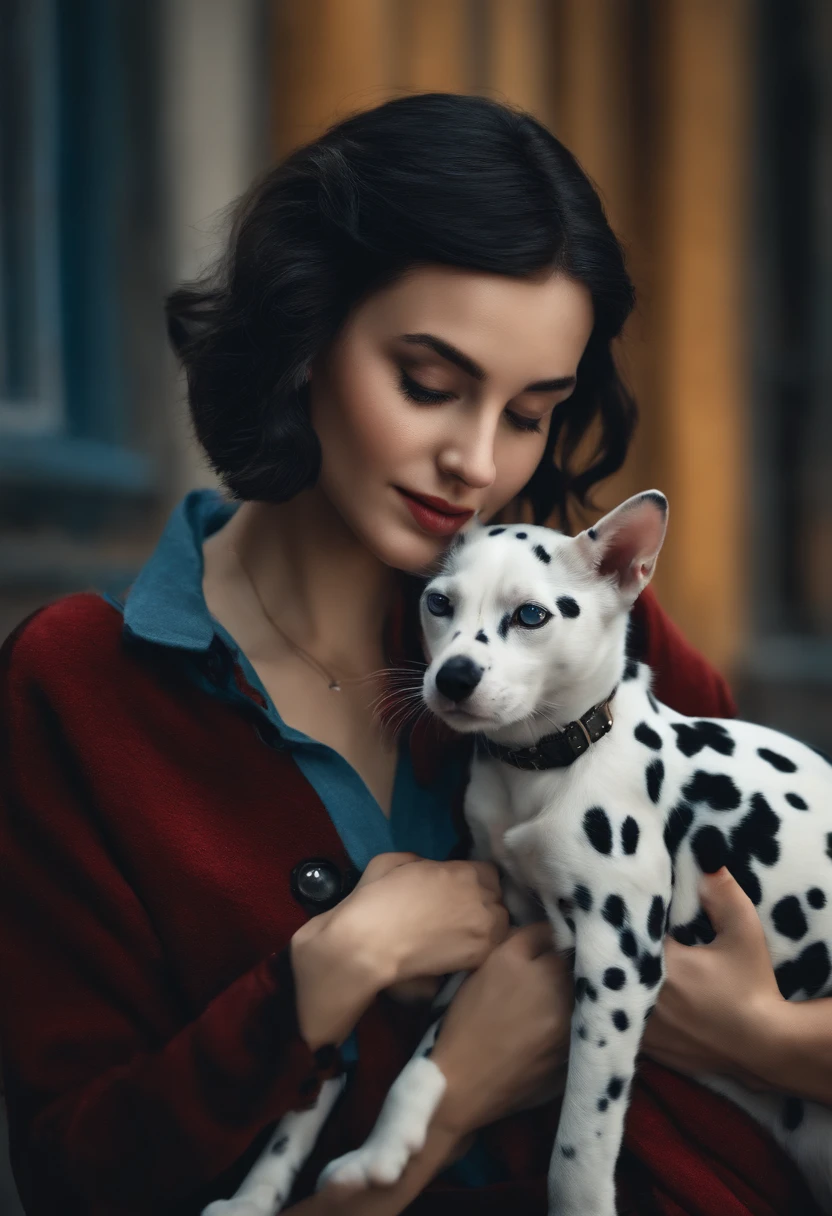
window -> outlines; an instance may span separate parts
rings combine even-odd
[[[123,497],[151,492],[156,478],[135,406],[142,377],[134,377],[136,326],[142,326],[142,299],[150,302],[161,331],[161,291],[154,295],[147,264],[149,237],[156,219],[153,127],[156,109],[154,61],[155,4],[114,4],[109,0],[0,0],[0,287],[0,502],[47,495],[58,505],[67,494],[90,491]]]

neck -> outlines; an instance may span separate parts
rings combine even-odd
[[[395,571],[381,562],[354,535],[318,488],[311,488],[284,504],[244,502],[226,526],[204,544],[206,551],[213,545],[213,566],[231,594],[251,596],[250,578],[267,613],[297,645],[340,674],[361,674],[382,665],[381,635],[395,589]],[[268,636],[268,623],[262,635]]]

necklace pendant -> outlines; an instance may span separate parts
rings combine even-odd
[[[329,684],[329,689],[335,691],[341,691],[341,687],[337,680],[332,680]]]

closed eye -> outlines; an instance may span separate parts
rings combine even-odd
[[[435,390],[431,390],[412,379],[404,369],[400,367],[400,389],[409,400],[422,404],[440,404],[453,399],[456,394]],[[510,424],[517,430],[527,432],[541,432],[541,419],[532,418],[518,414],[513,411],[506,410],[505,414]]]

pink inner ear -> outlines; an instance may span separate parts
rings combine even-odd
[[[631,568],[633,562],[640,555],[642,547],[633,535],[623,532],[611,539],[609,546],[606,550],[599,566],[599,573],[605,576],[613,574],[617,574],[623,579]]]

